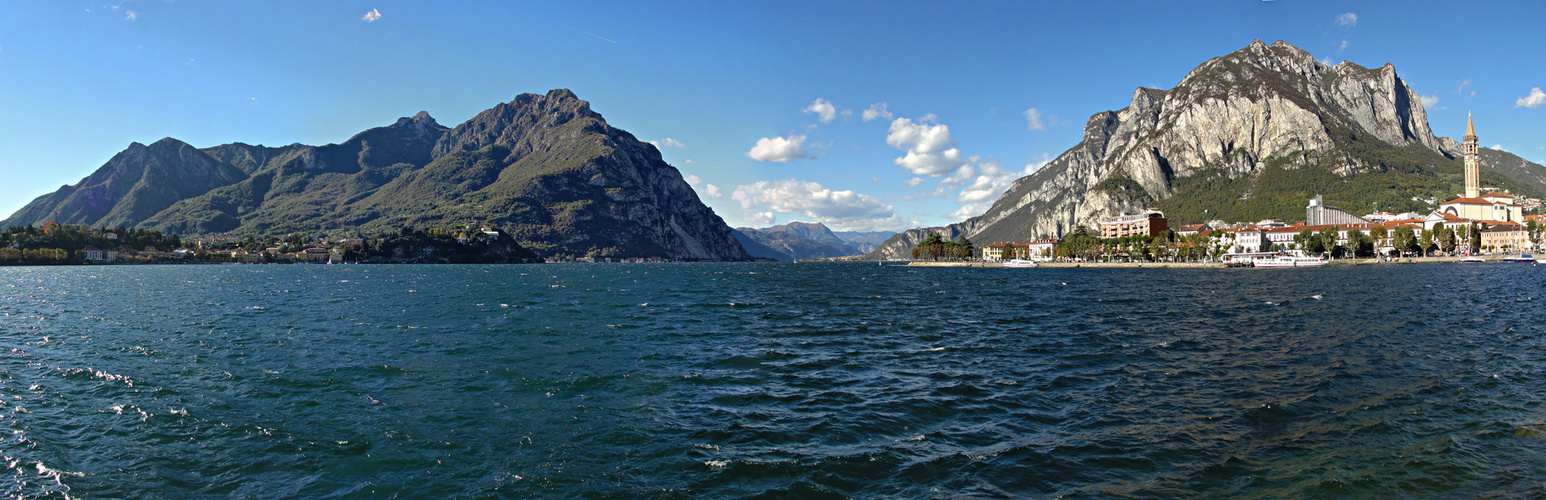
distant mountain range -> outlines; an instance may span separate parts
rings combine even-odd
[[[1420,96],[1398,77],[1392,64],[1370,69],[1347,61],[1328,67],[1303,50],[1281,41],[1269,45],[1257,40],[1244,48],[1198,65],[1171,90],[1137,88],[1125,109],[1096,113],[1086,123],[1083,140],[1034,173],[1018,180],[982,215],[942,227],[909,230],[892,237],[866,257],[873,259],[910,258],[910,250],[932,233],[951,240],[963,235],[979,244],[1061,237],[1078,226],[1097,227],[1101,219],[1151,208],[1163,209],[1173,225],[1215,220],[1250,221],[1272,218],[1301,221],[1307,201],[1318,193],[1335,206],[1359,213],[1421,211],[1427,208],[1412,197],[1454,197],[1463,187],[1460,144],[1433,135]],[[1482,185],[1501,187],[1524,197],[1546,192],[1546,168],[1500,150],[1481,150]],[[1478,131],[1486,137],[1486,117],[1477,117]]]
[[[662,160],[659,150],[612,126],[569,90],[557,89],[544,95],[524,94],[494,107],[453,128],[443,127],[424,111],[387,126],[369,129],[339,144],[269,147],[235,143],[200,149],[168,137],[147,146],[135,142],[82,181],[37,198],[0,224],[85,223],[96,227],[139,226],[178,234],[285,235],[377,235],[408,227],[439,227],[462,224],[500,226],[523,245],[545,256],[661,257],[678,260],[750,260],[724,221],[702,202],[676,169]]]
[[[736,237],[753,257],[773,259],[786,262],[858,255],[872,251],[875,245],[896,233],[888,232],[834,232],[821,223],[792,222],[787,224],[765,228],[736,228]]]

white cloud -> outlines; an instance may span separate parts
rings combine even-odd
[[[702,182],[701,178],[695,175],[689,174],[684,180],[690,185],[695,186]]]
[[[686,146],[682,143],[669,137],[647,142],[659,148],[663,146],[667,146],[681,148]]]
[[[738,186],[731,195],[755,220],[772,220],[771,212],[791,214],[817,221],[839,230],[865,230],[898,229],[906,224],[896,213],[894,208],[879,199],[847,190],[838,191],[829,189],[816,182],[801,182],[794,179],[762,181],[751,184]]]
[[[1041,119],[1041,112],[1035,108],[1030,108],[1023,113],[1027,120],[1028,124],[1028,129],[1034,131],[1045,131],[1045,126]]]
[[[915,188],[925,182],[925,179],[918,177],[914,177],[903,182],[911,188]]]
[[[963,203],[976,203],[986,201],[990,202],[995,200],[1007,190],[1015,180],[1033,173],[1041,166],[1037,164],[1029,164],[1019,171],[1008,170],[1003,168],[999,161],[989,161],[979,164],[980,173],[974,178],[972,183],[964,188],[957,197],[957,201]]]
[[[1509,151],[1500,144],[1495,144],[1489,147],[1489,149],[1490,149],[1507,152]]]
[[[1457,88],[1455,92],[1456,95],[1460,95],[1464,92],[1466,87],[1470,85],[1472,80],[1468,78],[1463,80],[1457,84]]]
[[[1344,28],[1350,28],[1355,27],[1358,20],[1358,16],[1355,13],[1349,12],[1338,15],[1335,20],[1337,25]]]
[[[754,225],[766,226],[771,225],[775,222],[775,215],[771,212],[757,212],[755,213],[747,214],[747,219]]]
[[[131,10],[125,9],[125,19],[132,22],[137,20],[138,14]]]
[[[1435,95],[1420,95],[1420,99],[1422,103],[1425,108],[1431,108],[1436,106],[1439,102],[1439,98]]]
[[[805,159],[810,156],[802,144],[805,139],[804,135],[792,135],[788,137],[760,138],[757,144],[745,155],[758,161],[784,163],[794,159]]]
[[[1533,88],[1528,96],[1516,99],[1516,107],[1538,108],[1546,103],[1546,95],[1540,87]]]
[[[1351,42],[1345,40],[1340,43],[1340,44],[1338,48],[1339,53],[1346,50]]]
[[[378,9],[373,8],[373,9],[365,14],[359,19],[366,22],[374,22],[380,19],[382,16]]]
[[[868,108],[862,112],[862,121],[867,122],[876,119],[885,119],[889,120],[894,117],[892,113],[888,111],[886,102],[879,102],[873,104]]]
[[[690,159],[686,159],[685,161],[684,159],[684,164],[691,165],[696,164],[696,162],[694,160]]]
[[[802,110],[807,114],[816,114],[822,123],[829,123],[837,116],[837,109],[832,103],[821,98],[817,98],[814,102]]]
[[[720,188],[712,184],[706,184],[704,193],[708,196],[712,198],[720,198],[724,196]]]
[[[947,126],[939,123],[929,124],[924,122],[934,121],[933,115],[926,115],[917,122],[904,118],[893,120],[885,142],[890,145],[906,152],[905,156],[894,159],[894,164],[903,167],[915,175],[940,177],[956,170],[969,162],[958,149],[954,148]]]

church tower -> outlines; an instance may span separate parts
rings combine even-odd
[[[1464,175],[1465,189],[1464,198],[1477,198],[1480,194],[1478,150],[1478,139],[1476,135],[1469,111],[1466,133],[1463,144],[1464,160]]]

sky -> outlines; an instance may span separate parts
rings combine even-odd
[[[1331,64],[1345,60],[1373,68],[1389,62],[1422,98],[1436,135],[1461,137],[1467,112],[1474,113],[1481,142],[1546,164],[1546,68],[1539,31],[1546,3],[1241,1],[1169,2],[722,2],[487,2],[126,0],[118,2],[56,0],[0,3],[0,214],[10,214],[37,197],[80,181],[134,141],[147,144],[169,136],[203,148],[234,142],[269,145],[334,143],[423,110],[448,127],[521,94],[569,88],[614,126],[655,144],[709,205],[732,226],[761,227],[793,221],[822,222],[836,230],[896,230],[945,224],[980,214],[1012,183],[1078,143],[1089,115],[1127,106],[1136,87],[1171,88],[1194,67],[1252,43],[1284,40]]]

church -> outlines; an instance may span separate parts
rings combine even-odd
[[[1497,192],[1480,194],[1478,147],[1479,142],[1474,128],[1474,124],[1469,114],[1463,143],[1465,192],[1463,197],[1441,203],[1439,208],[1428,220],[1441,222],[1460,221],[1494,224],[1501,222],[1512,222],[1519,223],[1523,221],[1523,206],[1516,202],[1514,196]]]

